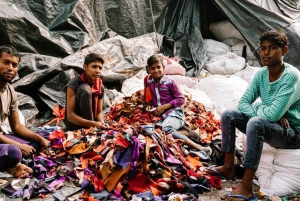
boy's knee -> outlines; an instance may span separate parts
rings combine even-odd
[[[20,150],[17,146],[13,145],[9,145],[8,148],[7,153],[8,151],[7,157],[8,155],[9,161],[10,163],[15,164],[19,163],[22,159],[22,154]]]
[[[170,125],[166,125],[168,126],[162,126],[162,130],[164,133],[169,134],[173,132],[174,130],[172,126]]]
[[[221,115],[221,120],[223,120],[229,117],[236,116],[234,115],[240,111],[237,110],[228,109],[224,111]]]
[[[267,119],[264,118],[259,116],[255,116],[255,117],[250,118],[247,125],[250,126],[254,126],[258,125],[262,123]]]
[[[84,83],[80,85],[77,90],[77,93],[81,96],[83,95],[92,96],[92,94],[91,89],[89,85],[85,83]]]

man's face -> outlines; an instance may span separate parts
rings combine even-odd
[[[12,55],[5,52],[2,52],[0,59],[0,81],[7,82],[8,82],[12,81],[15,77],[18,71],[18,68],[19,58],[15,56],[12,56]]]
[[[93,83],[97,80],[96,79],[100,78],[103,66],[104,65],[100,62],[98,61],[94,61],[96,62],[93,62],[88,65],[84,65],[84,70],[87,78],[89,82]]]
[[[264,66],[275,66],[282,63],[284,55],[287,53],[287,47],[282,48],[278,46],[278,45],[271,41],[263,40],[260,46],[260,51],[261,61],[263,62]]]

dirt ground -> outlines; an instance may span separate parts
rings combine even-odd
[[[240,179],[236,179],[235,181],[222,181],[222,186],[224,187],[220,190],[214,189],[210,192],[207,192],[202,195],[199,195],[198,201],[220,201],[221,196],[228,194],[229,191],[228,190],[232,187],[236,187],[240,183]],[[267,200],[267,197],[263,197],[258,199],[259,201],[263,201]],[[253,189],[258,190],[258,188],[255,184]]]
[[[198,201],[220,201],[220,197],[228,193],[228,189],[230,189],[230,188],[238,185],[240,181],[238,178],[237,180],[233,181],[222,181],[222,186],[224,187],[220,190],[214,189],[210,192],[207,192],[203,194],[199,195]],[[72,192],[75,192],[79,189],[76,187],[65,187],[67,186],[63,187],[62,192],[64,194],[72,194]],[[7,196],[7,195],[0,192],[0,201],[8,201],[6,200],[13,201],[21,201],[22,199],[20,198],[12,199]],[[29,199],[32,201],[39,201],[43,200],[50,201],[54,201],[56,200],[52,194],[45,199],[38,198],[34,199]],[[81,194],[80,191],[71,196],[74,199],[78,198],[80,195]],[[6,180],[11,181],[14,179],[12,178],[6,178]],[[263,198],[258,200],[263,201],[267,200],[267,198]],[[4,186],[6,185],[0,185],[0,188]]]

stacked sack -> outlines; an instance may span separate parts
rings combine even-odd
[[[288,195],[300,190],[300,185],[300,161],[296,159],[300,157],[300,149],[277,149],[272,147],[266,143],[264,143],[263,150],[260,162],[258,169],[256,173],[260,187],[260,191],[269,196],[275,195],[282,196]]]
[[[218,41],[210,39],[204,39],[204,46],[208,60],[205,67],[207,71],[206,75],[214,74],[225,75],[235,75],[246,80],[249,83],[254,75],[261,65],[259,61],[255,56],[237,29],[227,20],[219,22],[210,24],[210,30]],[[251,75],[249,78],[249,71]]]

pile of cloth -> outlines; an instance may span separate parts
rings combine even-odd
[[[44,197],[51,193],[59,200],[65,199],[60,190],[61,185],[78,186],[82,192],[78,199],[83,200],[168,200],[176,197],[189,200],[197,200],[198,195],[213,188],[222,189],[221,179],[206,174],[203,168],[204,164],[199,157],[183,152],[183,145],[181,140],[176,140],[170,135],[164,134],[159,126],[155,126],[154,130],[145,129],[145,125],[149,124],[153,125],[161,119],[144,110],[142,106],[143,91],[138,91],[130,97],[125,97],[123,102],[115,104],[105,116],[108,124],[100,129],[91,128],[74,131],[65,131],[56,128],[50,135],[51,146],[43,150],[27,164],[34,169],[33,177],[28,184],[16,191],[9,193],[14,197],[20,197],[27,199],[38,197]],[[209,143],[215,136],[220,134],[220,122],[214,119],[212,113],[206,112],[204,106],[187,98],[184,108],[186,124],[193,130],[197,132],[202,142]]]

